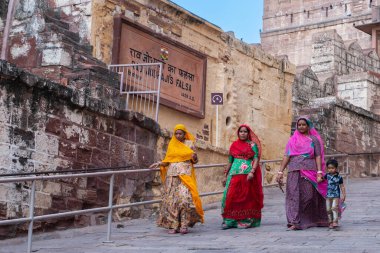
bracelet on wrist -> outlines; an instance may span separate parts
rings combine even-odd
[[[319,174],[323,174],[323,171],[320,170],[316,172]]]
[[[281,171],[279,171],[276,173],[282,175],[284,173]]]

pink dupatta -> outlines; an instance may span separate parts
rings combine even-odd
[[[289,140],[286,146],[286,155],[291,156],[295,156],[302,155],[310,158],[314,158],[314,148],[312,145],[312,139],[309,137],[302,134],[297,130],[295,132]],[[316,188],[321,195],[325,198],[327,191],[327,183],[325,179],[320,183],[317,182],[317,172],[313,170],[300,170],[301,175],[309,180]],[[326,165],[325,167],[324,152],[324,145],[322,139],[310,120],[306,117],[301,117],[296,121],[298,126],[298,121],[302,119],[306,121],[309,127],[309,135],[315,136],[318,140],[320,144],[321,164],[321,169],[324,175],[325,171]]]

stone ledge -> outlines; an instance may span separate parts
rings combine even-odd
[[[301,31],[315,29],[321,28],[325,28],[327,26],[333,26],[344,23],[354,23],[363,19],[362,16],[367,16],[367,19],[371,19],[371,14],[364,14],[357,16],[353,17],[342,20],[343,19],[339,18],[332,20],[302,25],[292,27],[275,29],[264,31],[261,34],[262,37],[268,37],[276,35],[284,34]]]
[[[356,106],[348,102],[333,96],[329,97],[319,98],[316,98],[309,102],[309,106],[312,108],[323,107],[334,105],[351,111],[362,116],[370,118],[375,121],[380,122],[380,116]]]

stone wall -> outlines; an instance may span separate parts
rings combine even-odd
[[[53,171],[70,171],[74,173],[79,170],[90,171],[94,168],[123,167],[134,169],[144,168],[163,157],[170,138],[170,132],[161,129],[158,124],[152,120],[141,115],[125,111],[120,111],[105,99],[91,97],[91,93],[85,93],[71,87],[67,87],[33,75],[1,60],[0,65],[0,130],[0,174]],[[35,215],[85,209],[108,205],[109,177],[96,177],[37,182]],[[115,177],[114,203],[121,204],[145,200],[157,199],[161,197],[161,183],[157,173],[134,173]],[[1,219],[19,218],[28,216],[29,207],[30,183],[0,184],[0,195]],[[35,223],[35,229],[42,230],[60,227],[83,226],[91,224],[104,224],[106,215],[102,213],[84,215]],[[200,192],[208,192],[222,189],[221,182],[224,168],[210,168],[197,171],[198,181]],[[203,142],[197,141],[200,164],[225,163],[227,159],[226,151],[214,148]],[[144,206],[115,210],[114,220],[120,220],[131,218],[146,217],[157,211],[158,204],[151,206]],[[18,232],[23,233],[26,226],[15,226],[1,227],[0,237],[15,236]],[[219,200],[218,196],[203,199],[205,204]]]
[[[206,91],[205,98],[206,110],[204,119],[189,117],[180,112],[164,106],[160,107],[159,123],[164,127],[170,129],[179,121],[185,124],[199,138],[215,146],[216,142],[216,119],[215,107],[211,106],[211,92],[224,92],[225,105],[219,107],[219,146],[227,149],[235,136],[235,131],[240,123],[249,123],[262,140],[264,149],[264,158],[278,158],[281,154],[290,130],[291,86],[295,71],[294,66],[285,58],[274,58],[255,46],[247,44],[235,38],[233,33],[225,33],[220,28],[168,1],[133,1],[123,2],[107,0],[108,1],[94,1],[92,12],[93,23],[91,36],[94,47],[94,55],[105,62],[110,63],[112,58],[113,36],[113,16],[118,15],[126,17],[134,22],[150,29],[157,33],[189,47],[206,55],[207,59]],[[267,126],[276,124],[276,128]]]
[[[154,1],[145,1],[137,0],[131,1],[97,0],[91,1],[59,0],[49,1],[39,0],[34,2],[22,1],[17,10],[11,33],[8,54],[9,61],[38,75],[69,86],[79,80],[86,80],[90,84],[88,73],[95,76],[98,70],[91,69],[91,66],[100,66],[105,70],[112,58],[114,17],[122,16],[159,34],[207,55],[207,64],[205,102],[206,106],[204,119],[195,118],[165,106],[160,106],[159,123],[163,128],[172,129],[177,122],[184,123],[198,138],[212,145],[216,145],[216,120],[219,124],[219,147],[228,148],[239,124],[249,123],[262,139],[265,159],[276,158],[281,154],[287,138],[291,120],[291,85],[295,72],[294,66],[285,58],[274,58],[255,46],[247,44],[235,38],[233,33],[225,33],[220,28],[166,0]],[[219,107],[219,118],[216,119],[215,107],[211,106],[211,92],[223,92],[226,104]],[[96,93],[100,86],[87,87]],[[115,98],[113,91],[102,91],[106,94],[112,92],[111,97]],[[268,128],[274,123],[276,128]],[[107,80],[108,72],[103,79]]]
[[[220,28],[166,0],[105,1],[45,0],[30,1],[22,0],[16,11],[9,40],[8,60],[24,70],[2,62],[1,93],[3,117],[3,173],[30,171],[73,170],[130,164],[138,169],[162,158],[166,149],[171,130],[176,123],[184,123],[198,139],[200,163],[225,163],[227,156],[226,150],[236,137],[236,129],[240,123],[249,123],[262,141],[264,159],[277,158],[281,156],[290,131],[291,117],[291,90],[295,69],[286,57],[276,58],[267,54],[259,48],[236,39],[232,33],[225,33]],[[123,101],[118,92],[118,75],[107,70],[112,57],[114,17],[121,15],[159,34],[202,53],[207,56],[205,119],[199,119],[161,105],[159,125],[141,115],[120,111],[120,105]],[[66,180],[38,185],[36,214],[92,207],[106,202],[107,190],[107,179],[95,179],[83,180]],[[148,200],[160,195],[160,183],[156,175],[132,175],[116,179],[118,187],[115,191],[115,203],[126,203],[139,200]],[[2,197],[4,210],[2,218],[19,217],[26,214],[28,209],[22,204],[27,198],[30,185],[6,185]],[[198,171],[200,192],[221,190],[222,168]],[[38,229],[45,229],[55,226],[84,225],[103,222],[104,214],[78,217],[35,224]],[[131,208],[118,211],[114,219],[123,219],[127,217],[143,217],[152,213],[157,205],[152,208]],[[225,104],[219,107],[219,118],[215,119],[215,107],[211,107],[211,92],[224,92]],[[214,147],[216,140],[216,119],[220,127],[219,147]],[[11,226],[4,233],[12,234],[24,228]],[[217,200],[219,196],[206,198],[204,203]]]
[[[262,48],[267,52],[274,55],[288,55],[291,62],[298,66],[310,64],[312,47],[311,48],[313,34],[328,30],[335,29],[345,42],[352,42],[356,41],[363,49],[371,48],[371,36],[355,28],[353,24],[360,24],[372,21],[372,7],[380,5],[379,1],[352,1],[330,0],[315,1],[265,0],[264,5],[263,28],[261,35],[261,40]]]
[[[360,107],[368,111],[372,111],[377,114],[378,112],[375,108],[375,104],[379,102],[378,97],[377,97],[380,92],[380,80],[376,77],[366,72],[356,73],[346,75],[339,77],[337,81],[338,95],[341,98],[351,103],[356,106]]]
[[[0,107],[1,115],[0,151],[1,174],[69,170],[73,172],[77,170],[107,167],[130,166],[129,168],[143,168],[155,161],[156,143],[161,129],[153,120],[114,109],[110,111],[108,105],[74,90],[44,79],[39,78],[2,61],[0,65],[0,90],[1,96]],[[108,177],[103,177],[83,179],[72,179],[38,182],[37,186],[35,215],[97,207],[108,203]],[[1,220],[28,216],[30,183],[1,184]],[[150,192],[144,190],[152,187],[155,174],[145,174],[120,176],[116,178],[115,196],[123,196],[130,201],[147,197]],[[92,223],[102,223],[104,214],[98,215],[86,215],[35,223],[37,229],[47,229],[53,226],[86,225]],[[11,235],[24,228],[11,226],[7,230],[3,226],[1,235]],[[143,208],[136,212],[140,216]]]
[[[357,42],[345,42],[335,29],[313,34],[312,39],[311,61],[309,66],[298,66],[293,88],[293,106],[294,120],[300,115],[306,114],[311,115],[317,129],[322,134],[327,152],[331,154],[342,153],[366,153],[351,158],[349,164],[352,176],[358,176],[379,175],[379,154],[368,155],[367,153],[379,152],[378,145],[379,116],[378,116],[380,84],[379,73],[379,60],[377,54],[371,50],[363,50]],[[341,158],[342,167],[345,159]]]
[[[327,153],[331,154],[342,153],[350,154],[355,153],[364,153],[356,156],[350,157],[348,166],[350,170],[351,176],[355,177],[366,176],[379,176],[380,160],[380,117],[374,114],[353,105],[345,101],[335,97],[326,97],[312,100],[307,107],[305,107],[299,111],[299,115],[310,115],[312,121],[320,132],[325,142]],[[344,159],[340,159],[343,165]],[[365,153],[373,153],[373,155]]]
[[[351,43],[346,46],[339,34],[334,30],[314,34],[313,37],[311,65],[309,69],[313,72],[316,79],[320,84],[311,85],[306,82],[296,87],[303,87],[304,91],[301,89],[297,89],[298,97],[303,96],[300,94],[308,94],[305,90],[309,90],[317,97],[324,97],[334,95],[368,111],[377,112],[378,96],[380,89],[378,75],[375,74],[380,72],[380,62],[376,53],[372,50],[368,51],[363,50],[356,42]],[[319,93],[316,91],[314,86],[319,86]]]

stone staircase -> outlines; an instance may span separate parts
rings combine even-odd
[[[45,26],[43,30],[37,36],[35,47],[35,55],[36,59],[32,61],[34,63],[23,66],[22,61],[15,64],[26,69],[32,73],[63,85],[77,89],[92,97],[112,104],[112,107],[118,108],[119,102],[119,78],[118,74],[108,70],[106,64],[92,56],[93,47],[89,44],[81,43],[79,34],[70,30],[70,24],[62,20],[59,12],[50,11],[44,14]]]

